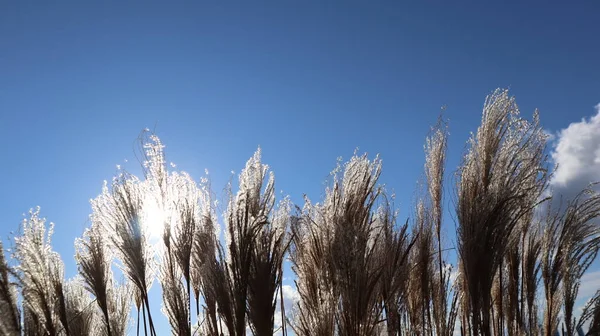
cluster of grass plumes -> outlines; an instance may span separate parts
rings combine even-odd
[[[76,242],[77,277],[65,280],[63,263],[51,245],[52,229],[35,209],[25,220],[8,257],[0,254],[0,335],[62,336],[89,335],[121,336],[128,334],[157,335],[156,316],[151,315],[151,307],[160,303],[173,335],[289,335],[310,336],[441,335],[554,335],[558,330],[570,336],[587,327],[591,336],[600,331],[600,293],[590,299],[580,315],[574,311],[581,280],[600,250],[600,196],[592,185],[562,207],[551,207],[548,189],[551,172],[546,154],[546,138],[535,113],[532,122],[522,118],[513,97],[498,89],[485,100],[481,125],[469,141],[466,154],[456,174],[455,196],[457,261],[451,264],[452,236],[444,236],[444,193],[448,134],[446,122],[441,118],[426,139],[423,179],[419,182],[411,218],[399,221],[393,198],[379,183],[382,167],[381,159],[356,154],[345,163],[338,163],[322,201],[315,204],[305,197],[304,206],[292,214],[293,205],[287,197],[276,201],[274,176],[257,150],[240,173],[237,191],[231,184],[224,212],[219,217],[208,177],[198,180],[167,165],[163,143],[149,131],[139,136],[143,173],[141,178],[120,169],[110,183],[105,183],[99,196],[91,201],[90,226]],[[283,277],[286,258],[290,259],[299,299],[290,311],[285,312]],[[162,288],[162,302],[151,302],[149,291],[155,281]]]
[[[584,321],[577,322],[574,313],[574,307],[577,297],[581,278],[596,257],[600,248],[600,227],[592,221],[600,216],[600,195],[590,189],[586,189],[576,196],[573,200],[569,201],[564,210],[549,210],[550,214],[546,218],[546,224],[542,246],[542,260],[541,265],[545,299],[545,307],[543,321],[545,335],[552,335],[552,331],[558,329],[559,315],[561,307],[564,321],[564,334],[569,336],[575,335],[577,325],[581,325]],[[580,320],[587,318],[585,313],[580,318]]]
[[[545,136],[538,123],[537,112],[532,123],[521,119],[514,98],[509,97],[507,91],[498,90],[487,98],[484,108],[481,126],[469,142],[469,149],[459,170],[457,192],[457,210],[458,224],[457,239],[461,269],[461,278],[467,301],[463,310],[463,320],[475,334],[491,335],[505,332],[503,293],[505,282],[503,277],[507,248],[516,237],[515,233],[521,220],[533,212],[547,186],[548,176],[546,168],[545,143]]]
[[[3,251],[4,249],[2,243],[0,243],[0,269],[0,316],[3,316],[0,320],[0,334],[9,336],[20,335],[21,329],[21,318],[17,298],[17,292],[15,284],[11,280],[10,268],[5,258]]]
[[[397,224],[397,215],[392,205],[392,200],[378,184],[382,162],[377,158],[371,162],[366,155],[355,156],[343,166],[339,166],[333,173],[333,185],[327,189],[323,203],[312,204],[307,198],[301,214],[292,226],[293,245],[290,253],[301,299],[297,307],[293,327],[297,335],[399,335],[403,334],[428,335],[452,335],[456,316],[456,298],[451,287],[449,269],[442,248],[442,216],[443,182],[447,132],[441,121],[427,139],[425,148],[426,156],[425,174],[426,192],[417,201],[411,235],[408,221],[403,225]]]
[[[109,336],[126,334],[129,311],[129,296],[131,292],[127,285],[119,285],[115,283],[111,266],[111,262],[112,256],[108,247],[107,241],[103,234],[103,230],[99,222],[94,221],[91,227],[84,232],[84,238],[76,240],[76,259],[80,276],[83,283],[86,289],[94,298],[99,310],[101,323],[100,328],[104,334]]]
[[[293,227],[294,238],[292,257],[294,269],[298,276],[298,288],[301,298],[298,321],[294,327],[298,335],[330,335],[334,332],[341,335],[374,335],[378,330],[378,324],[383,308],[379,303],[380,281],[383,275],[384,264],[378,255],[379,247],[385,236],[382,229],[377,229],[384,224],[376,220],[375,204],[381,191],[377,184],[381,169],[381,162],[377,159],[371,163],[366,156],[355,156],[342,168],[335,171],[333,185],[327,189],[323,204],[313,204],[307,200],[302,214]]]
[[[137,311],[136,334],[157,335],[148,292],[156,279],[162,288],[162,309],[175,335],[192,335],[192,331],[205,335],[245,335],[247,326],[257,335],[273,335],[276,306],[283,274],[283,261],[289,245],[288,227],[290,203],[286,197],[276,204],[274,189],[274,176],[261,161],[260,149],[253,155],[240,175],[238,193],[232,195],[225,215],[225,244],[220,239],[216,211],[207,177],[196,183],[187,173],[168,170],[161,141],[153,134],[144,133],[141,137],[144,179],[139,178],[121,169],[111,183],[105,183],[99,196],[92,200],[91,225],[76,242],[76,259],[79,275],[67,282],[64,278],[62,260],[51,248],[52,225],[47,226],[36,209],[23,223],[21,236],[16,237],[13,257],[16,262],[13,266],[3,256],[0,260],[0,310],[7,317],[0,322],[0,335],[101,335],[120,336],[130,333],[130,312],[133,306]],[[113,272],[115,265],[125,277],[125,281],[116,281]],[[152,237],[157,231],[158,226],[159,237]]]

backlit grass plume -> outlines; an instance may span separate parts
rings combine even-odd
[[[105,184],[101,195],[97,199],[96,213],[109,234],[110,246],[115,249],[116,255],[120,262],[121,269],[141,296],[142,306],[146,311],[151,334],[155,334],[154,324],[151,315],[148,294],[153,272],[150,267],[153,258],[148,241],[147,230],[142,221],[142,214],[144,194],[141,182],[137,177],[122,171],[118,176],[113,179],[111,191]]]
[[[174,237],[173,250],[174,258],[181,272],[185,282],[187,301],[190,302],[191,296],[191,282],[192,254],[196,230],[201,221],[200,218],[200,210],[201,202],[200,191],[196,184],[190,176],[184,173],[178,178],[174,178],[176,182],[172,185],[180,192],[177,196],[174,202],[175,210],[179,224],[174,226],[173,239]],[[188,303],[188,311],[191,310]]]
[[[281,275],[281,265],[286,248],[284,237],[287,222],[286,213],[273,213],[275,201],[274,186],[274,175],[261,161],[261,153],[260,148],[247,162],[239,177],[239,189],[235,196],[231,196],[225,216],[226,259],[220,261],[226,263],[227,276],[229,280],[232,306],[231,321],[228,327],[230,335],[246,335],[246,311],[248,315],[248,321],[252,329],[261,335],[273,333],[273,316],[275,304],[275,295]]]
[[[0,335],[12,336],[21,335],[21,315],[17,299],[17,289],[13,278],[11,269],[7,262],[4,253],[4,248],[2,243],[0,240],[0,316],[3,316],[0,320]]]
[[[423,201],[421,199],[416,206],[415,220],[413,226],[413,235],[415,238],[415,243],[410,252],[410,264],[408,297],[408,312],[410,323],[414,333],[418,335],[425,335],[433,332],[430,328],[433,324],[432,305],[433,277],[435,268],[434,257],[434,229],[431,216]]]
[[[95,303],[100,311],[100,315],[98,324],[102,324],[103,333],[108,336],[125,336],[128,319],[130,305],[129,298],[124,298],[128,301],[123,302],[124,296],[129,295],[129,290],[124,286],[118,287],[114,280],[113,273],[111,268],[113,257],[107,242],[107,234],[102,225],[97,221],[99,214],[95,213],[91,216],[92,223],[91,227],[85,230],[83,238],[76,240],[76,259],[80,276],[85,288],[95,299]],[[92,201],[92,208],[95,209],[100,205]]]
[[[397,215],[393,211],[389,203],[385,202],[380,208],[377,215],[377,219],[381,226],[381,242],[377,247],[379,250],[379,255],[383,262],[383,268],[380,291],[382,303],[386,320],[386,327],[387,335],[399,335],[407,331],[407,326],[405,316],[408,312],[409,307],[407,301],[409,293],[408,285],[409,281],[409,276],[411,272],[408,255],[411,248],[415,243],[415,239],[410,239],[408,232],[409,227],[408,222],[401,226],[397,226],[396,219]]]
[[[428,205],[430,209],[430,218],[435,234],[435,244],[434,251],[435,258],[434,275],[430,278],[432,290],[431,289],[432,303],[432,312],[436,333],[441,336],[452,336],[455,317],[455,308],[454,300],[450,298],[451,289],[449,276],[442,246],[443,200],[443,194],[445,171],[448,132],[446,122],[440,117],[437,124],[426,139],[425,148],[425,174],[428,196]]]
[[[462,266],[464,286],[469,300],[465,313],[471,320],[471,327],[474,334],[492,335],[492,288],[493,280],[502,263],[514,229],[520,218],[532,211],[539,197],[546,187],[547,183],[545,148],[545,136],[538,122],[537,113],[532,123],[521,119],[514,98],[510,98],[507,91],[497,90],[486,99],[483,110],[482,122],[476,134],[471,137],[468,151],[459,170],[457,190],[458,248]]]
[[[254,335],[272,335],[274,331],[274,317],[277,299],[277,292],[280,287],[283,275],[283,270],[282,266],[288,246],[287,228],[290,216],[290,201],[285,199],[279,204],[278,209],[274,210],[269,214],[267,223],[260,228],[256,235],[251,255],[251,271],[248,285],[248,319]],[[273,188],[264,192],[273,192]]]
[[[69,281],[64,285],[65,293],[65,313],[69,326],[69,332],[73,335],[94,335],[98,334],[97,325],[100,325],[97,320],[100,316],[97,311],[91,298],[79,279],[76,278]]]
[[[597,256],[600,249],[600,229],[597,223],[594,223],[594,219],[600,217],[600,195],[591,189],[587,189],[582,192],[568,205],[564,218],[564,225],[573,226],[569,235],[569,241],[565,247],[567,253],[565,266],[562,271],[564,274],[563,279],[564,283],[563,287],[564,303],[564,320],[566,335],[571,336],[576,335],[575,301],[577,300],[581,279]]]
[[[222,314],[227,315],[224,319],[231,322],[231,298],[229,290],[229,283],[227,279],[226,270],[218,257],[224,254],[217,253],[218,243],[218,225],[212,200],[208,180],[204,180],[199,190],[200,203],[199,208],[199,221],[196,226],[193,238],[192,251],[190,267],[190,279],[195,296],[196,310],[196,315],[200,315],[200,304],[203,298],[204,304],[204,322],[201,328],[207,335],[219,335],[219,318],[217,310],[217,300],[219,296]]]
[[[384,241],[384,230],[377,224],[374,206],[380,194],[381,190],[377,183],[381,170],[381,163],[378,158],[371,162],[366,156],[354,156],[346,164],[335,171],[333,185],[327,189],[324,203],[314,205],[307,201],[302,216],[293,227],[293,246],[292,259],[295,271],[298,276],[298,287],[301,299],[298,308],[298,315],[294,328],[299,335],[329,335],[335,333],[341,335],[375,335],[379,330],[378,324],[384,310],[380,304],[381,296],[381,287],[380,282],[384,273],[385,262],[378,245]]]
[[[297,278],[296,283],[300,298],[292,327],[297,335],[306,336],[311,335],[322,336],[333,335],[335,331],[336,311],[337,307],[333,276],[329,264],[330,254],[331,230],[323,221],[321,215],[307,198],[300,217],[293,218],[291,229],[293,240],[290,255]]]
[[[173,334],[178,335],[191,335],[191,328],[189,312],[189,297],[186,291],[186,287],[182,280],[181,270],[173,265],[174,261],[168,259],[172,257],[168,254],[164,254],[160,278],[161,280],[164,307],[163,310],[169,321]]]
[[[589,323],[589,329],[587,335],[591,336],[600,334],[600,290],[597,290],[593,297],[588,300],[584,307],[579,319],[576,329],[582,331],[584,324]]]
[[[207,174],[199,180],[167,163],[164,144],[155,134],[145,129],[138,138],[141,178],[119,168],[111,182],[105,182],[99,195],[91,201],[90,225],[75,243],[78,276],[65,281],[65,265],[50,243],[54,227],[41,218],[38,209],[29,212],[9,254],[0,254],[0,336],[122,336],[129,334],[156,336],[167,322],[173,335],[190,336],[257,336],[288,335],[288,325],[297,336],[451,336],[556,335],[560,330],[567,336],[573,336],[588,328],[587,336],[600,334],[600,293],[591,298],[579,316],[575,307],[583,277],[600,250],[600,198],[595,183],[557,209],[549,206],[548,198],[561,199],[546,189],[552,173],[548,168],[546,140],[536,111],[531,122],[522,118],[514,99],[504,90],[495,90],[484,102],[481,124],[468,142],[467,150],[455,176],[456,242],[445,219],[444,196],[448,134],[446,122],[440,118],[425,140],[425,166],[411,218],[399,222],[399,212],[394,208],[395,196],[387,194],[380,182],[382,160],[354,154],[345,164],[339,163],[322,198],[316,204],[305,194],[303,208],[294,205],[288,196],[277,201],[274,174],[262,161],[261,150],[256,151],[239,174],[238,188],[229,183],[223,210],[215,200]],[[166,322],[161,324],[152,313],[149,290],[156,276]],[[294,309],[286,311],[290,290],[284,278],[288,256],[295,276]],[[137,309],[135,320],[129,317],[132,308]],[[451,263],[455,245],[457,253],[455,264]],[[124,284],[114,280],[122,273]]]
[[[164,211],[166,215],[165,229],[163,234],[164,250],[161,278],[163,289],[163,302],[173,331],[181,335],[187,335],[191,333],[191,287],[192,257],[193,245],[197,227],[200,222],[199,210],[200,204],[200,193],[195,182],[185,173],[174,172],[167,177],[167,191]]]
[[[374,225],[374,206],[382,190],[377,184],[381,171],[381,161],[377,158],[371,161],[364,155],[352,157],[345,165],[342,179],[334,181],[332,188],[328,190],[321,211],[325,219],[325,225],[331,228],[333,240],[331,244],[330,265],[334,278],[336,290],[339,294],[339,308],[336,315],[338,332],[342,335],[373,335],[376,330],[382,307],[379,304],[379,282],[382,275],[382,262],[375,251],[382,238],[380,232]]]
[[[578,291],[581,278],[598,253],[600,240],[600,228],[592,221],[600,216],[600,195],[589,189],[583,191],[572,200],[568,202],[564,209],[550,210],[550,214],[546,219],[546,223],[542,248],[542,276],[544,285],[545,305],[543,320],[544,335],[553,335],[559,324],[559,316],[562,307],[566,334],[570,336],[575,334],[576,322],[574,316],[574,306]]]
[[[69,335],[68,325],[65,325],[64,300],[62,293],[58,293],[57,287],[59,280],[57,276],[62,275],[60,258],[51,248],[51,238],[53,231],[53,223],[46,229],[45,219],[39,217],[39,208],[30,212],[29,217],[23,221],[21,235],[15,238],[14,256],[18,262],[16,270],[21,288],[21,292],[26,318],[30,318],[35,324],[34,330],[43,330],[43,333],[52,336],[59,335],[63,329]]]

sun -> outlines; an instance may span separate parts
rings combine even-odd
[[[153,240],[159,238],[163,234],[164,226],[166,218],[164,208],[152,197],[147,197],[143,204],[143,224],[149,238],[149,239]]]

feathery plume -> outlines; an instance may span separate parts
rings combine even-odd
[[[100,310],[102,316],[98,318],[100,324],[102,324],[104,332],[107,336],[124,336],[126,330],[125,325],[129,315],[130,297],[125,297],[126,301],[122,302],[123,298],[119,294],[124,288],[120,288],[115,284],[114,277],[111,266],[113,256],[108,246],[107,235],[102,225],[98,220],[101,218],[99,213],[93,213],[91,217],[92,221],[91,227],[85,230],[83,237],[76,240],[76,259],[81,280],[85,289],[94,296],[96,304]],[[98,209],[97,199],[92,201],[92,209]]]
[[[251,271],[248,286],[248,317],[250,325],[255,335],[272,335],[274,331],[274,317],[276,305],[276,293],[279,288],[283,274],[282,264],[288,245],[286,234],[289,220],[290,204],[289,199],[284,199],[273,214],[269,214],[268,223],[261,228],[257,234],[251,256]],[[271,188],[268,192],[273,192]]]
[[[564,210],[559,209],[548,215],[544,235],[543,245],[542,274],[546,304],[544,315],[544,335],[552,335],[558,327],[561,306],[563,307],[566,331],[566,335],[575,335],[576,327],[573,311],[579,288],[580,279],[598,254],[600,238],[600,232],[593,220],[600,216],[600,195],[591,189],[585,189],[572,200],[568,202]]]
[[[397,228],[396,225],[396,215],[392,210],[390,205],[387,201],[379,209],[377,215],[377,220],[381,223],[382,237],[382,241],[378,246],[380,258],[383,260],[383,271],[381,281],[381,297],[386,319],[386,327],[387,335],[400,335],[403,331],[403,324],[402,320],[408,309],[407,298],[409,294],[408,285],[408,280],[410,272],[409,260],[408,256],[411,249],[415,242],[415,239],[409,239],[408,230],[408,221],[403,225]]]
[[[536,205],[536,201],[545,189],[547,185],[545,146],[545,136],[538,122],[537,112],[532,123],[519,118],[519,111],[513,97],[509,97],[507,90],[497,90],[488,97],[484,105],[482,122],[476,134],[469,141],[469,149],[460,168],[457,190],[458,246],[463,272],[464,287],[468,292],[469,304],[467,313],[471,320],[471,327],[475,334],[491,335],[492,322],[490,313],[492,306],[491,292],[494,276],[502,263],[514,229],[521,217],[531,212]]]
[[[96,312],[94,304],[85,289],[80,279],[73,279],[66,283],[64,287],[65,291],[65,311],[69,326],[70,333],[73,335],[94,335],[98,331],[94,329],[97,324],[98,326]]]
[[[19,263],[16,268],[22,295],[26,320],[34,324],[35,328],[25,330],[27,331],[43,329],[44,333],[53,336],[58,335],[63,326],[59,314],[59,304],[55,289],[55,268],[58,257],[51,247],[51,238],[53,231],[53,223],[46,231],[45,219],[39,217],[39,208],[29,212],[29,218],[24,219],[22,226],[22,235],[15,238],[15,244],[14,257]]]
[[[153,321],[151,316],[147,294],[151,283],[152,275],[151,267],[152,263],[152,256],[147,239],[146,227],[142,224],[142,214],[144,194],[141,182],[134,176],[123,172],[113,179],[111,193],[105,184],[102,193],[97,199],[95,213],[99,215],[99,220],[108,232],[113,232],[109,235],[110,245],[116,250],[116,256],[120,261],[123,272],[132,283],[141,296],[142,302],[147,311],[151,334],[155,334]]]
[[[381,229],[375,226],[374,213],[374,205],[381,191],[377,184],[381,169],[381,163],[378,158],[371,162],[365,155],[353,157],[344,167],[342,178],[337,177],[341,167],[333,172],[334,179],[332,188],[327,189],[324,204],[313,205],[307,201],[302,216],[292,227],[293,239],[292,260],[294,264],[293,268],[298,276],[298,287],[301,300],[298,306],[298,320],[293,328],[299,335],[330,335],[334,333],[342,335],[372,335],[379,330],[378,322],[383,310],[380,304],[380,280],[383,274],[383,262],[379,255],[378,245],[383,239]]]
[[[20,335],[21,329],[21,325],[20,323],[21,317],[17,300],[17,291],[15,283],[12,280],[11,269],[5,258],[4,250],[2,242],[0,240],[0,316],[3,316],[0,320],[0,334],[2,335],[13,336]]]

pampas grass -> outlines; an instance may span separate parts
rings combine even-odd
[[[410,239],[408,232],[409,226],[407,221],[404,225],[398,226],[396,222],[397,215],[390,204],[387,199],[379,209],[377,217],[381,227],[382,242],[377,246],[383,265],[383,270],[381,278],[381,285],[380,289],[381,301],[386,319],[386,329],[387,335],[400,335],[407,327],[403,322],[403,318],[408,310],[407,298],[409,294],[408,287],[408,280],[410,272],[410,266],[408,260],[409,253],[416,239]]]
[[[4,248],[2,242],[0,242],[0,316],[3,316],[0,320],[0,335],[13,336],[21,334],[21,315],[17,299],[17,290],[11,273],[11,269],[6,260],[4,253]]]
[[[431,311],[432,291],[432,287],[434,271],[434,229],[432,224],[431,217],[422,200],[420,200],[416,207],[415,221],[413,225],[413,235],[416,240],[410,255],[410,266],[408,296],[408,303],[409,307],[408,312],[411,326],[415,335],[428,335],[433,331],[429,329],[433,323]]]
[[[98,331],[94,329],[98,324],[96,319],[100,316],[96,314],[97,311],[93,305],[93,302],[79,279],[76,278],[67,282],[64,287],[65,291],[65,310],[66,320],[68,321],[69,331],[72,335],[93,335],[98,333]]]
[[[218,296],[222,299],[221,306],[223,307],[222,312],[230,312],[230,298],[224,269],[217,258],[217,233],[215,229],[216,220],[208,186],[205,186],[201,191],[202,200],[200,212],[200,221],[197,226],[194,234],[191,259],[191,281],[196,300],[196,314],[200,315],[200,310],[201,294],[204,299],[204,319],[203,329],[206,335],[219,335],[218,326],[219,317],[217,312],[216,301]],[[226,320],[232,320],[228,316]]]
[[[161,212],[165,213],[163,237],[164,248],[162,268],[160,275],[160,279],[163,290],[164,311],[168,318],[173,332],[179,335],[191,335],[190,303],[191,293],[190,272],[192,244],[197,221],[196,209],[197,205],[197,189],[194,181],[185,174],[181,175],[174,173],[167,177],[166,192],[160,192],[157,196],[157,202],[162,208]],[[163,187],[155,189],[161,191]]]
[[[522,275],[521,288],[521,310],[523,322],[522,328],[523,332],[528,331],[532,334],[539,334],[538,320],[538,313],[539,309],[537,303],[537,296],[540,279],[541,259],[542,247],[542,241],[539,226],[534,226],[529,230],[523,234],[522,243],[523,258],[521,271]]]
[[[297,277],[296,283],[300,297],[295,318],[291,326],[295,333],[302,336],[314,335],[319,336],[333,335],[335,331],[335,321],[336,307],[333,276],[328,266],[331,236],[328,226],[323,225],[321,216],[307,199],[305,206],[300,217],[296,217],[292,222],[292,231],[293,243],[291,247],[290,258],[293,264],[293,269]]]
[[[588,301],[584,307],[578,322],[576,326],[576,330],[582,330],[584,324],[589,323],[589,329],[587,335],[597,335],[600,331],[600,290],[598,290],[592,298],[588,300]]]
[[[431,134],[426,138],[425,149],[425,172],[429,202],[431,210],[431,219],[435,232],[435,237],[436,241],[435,252],[437,259],[437,270],[431,278],[432,313],[437,334],[441,336],[449,336],[453,333],[454,317],[453,318],[454,306],[449,302],[450,286],[448,275],[445,271],[445,263],[442,242],[443,186],[444,179],[448,132],[446,122],[440,117],[437,124],[432,130]]]
[[[275,200],[274,189],[274,175],[261,161],[261,153],[260,148],[247,163],[239,178],[239,190],[235,197],[231,197],[225,217],[226,237],[226,258],[220,260],[221,264],[227,264],[227,274],[233,306],[228,317],[232,319],[234,329],[229,331],[229,335],[246,335],[246,312],[251,329],[257,335],[269,335],[273,333],[273,324],[276,294],[282,276],[281,266],[287,247],[285,236],[289,211],[285,202],[281,204],[278,210],[274,211]]]
[[[455,266],[449,264],[451,237],[444,237],[444,185],[448,131],[442,118],[426,138],[424,173],[411,218],[401,221],[391,196],[380,183],[382,160],[356,154],[336,168],[321,200],[315,204],[305,195],[303,208],[295,207],[288,198],[276,199],[274,174],[262,160],[260,148],[247,162],[239,177],[237,190],[230,184],[224,213],[219,217],[207,175],[199,181],[167,164],[163,142],[147,130],[139,136],[143,179],[121,169],[91,202],[90,226],[76,242],[77,277],[65,281],[63,261],[51,246],[52,227],[40,216],[39,209],[32,210],[24,222],[10,255],[0,255],[0,335],[62,336],[95,335],[122,336],[131,331],[130,308],[137,308],[136,334],[158,335],[148,293],[156,276],[162,291],[162,310],[174,335],[233,336],[287,334],[288,325],[299,336],[453,335],[459,330],[462,335],[554,335],[560,328],[569,336],[590,325],[588,335],[596,335],[600,329],[600,293],[591,299],[579,317],[574,309],[583,276],[599,252],[600,234],[596,221],[600,215],[600,197],[592,185],[560,208],[550,208],[546,189],[551,175],[546,154],[546,140],[536,111],[531,122],[522,118],[513,97],[505,90],[496,90],[485,101],[480,127],[468,142],[467,152],[456,174],[455,199],[458,259]],[[283,278],[287,257],[291,262],[299,297],[291,312],[284,311]],[[112,267],[117,266],[126,279],[123,284],[116,282]]]
[[[194,237],[198,225],[200,221],[198,207],[200,206],[199,191],[195,183],[188,174],[183,174],[180,183],[175,184],[176,188],[183,188],[183,195],[178,198],[175,211],[179,216],[179,223],[175,226],[174,231],[173,256],[184,278],[188,305],[188,316],[190,315],[191,307],[189,303],[191,299],[191,268]]]
[[[298,309],[298,318],[293,328],[299,335],[330,335],[334,333],[342,335],[376,335],[380,329],[378,325],[384,309],[380,302],[382,295],[381,281],[386,263],[402,262],[406,256],[404,248],[405,232],[395,236],[386,230],[392,229],[390,216],[382,216],[378,221],[374,207],[382,190],[377,184],[381,169],[381,163],[379,159],[371,161],[365,156],[354,156],[350,161],[333,172],[333,185],[327,189],[324,203],[314,205],[307,201],[302,215],[292,228],[294,242],[291,256],[298,279],[298,287],[301,299]],[[387,310],[399,308],[391,300],[401,289],[396,288],[386,288]],[[383,250],[395,250],[400,254],[387,260],[382,255],[380,244],[387,241],[389,246]],[[385,273],[389,280],[394,274]],[[392,312],[391,316],[396,316],[397,312]]]
[[[116,251],[116,256],[121,263],[121,269],[139,293],[142,303],[147,313],[151,334],[155,334],[154,325],[151,315],[148,297],[148,290],[151,284],[152,274],[151,266],[153,257],[150,251],[146,230],[142,223],[142,208],[143,196],[140,181],[134,176],[123,172],[113,180],[111,193],[105,185],[98,201],[97,211],[106,230],[112,233],[109,237],[110,244]]]
[[[464,286],[468,293],[469,303],[464,314],[469,316],[474,334],[492,335],[492,287],[494,278],[497,272],[503,273],[501,267],[515,227],[521,218],[531,212],[535,206],[535,202],[546,188],[547,182],[545,147],[545,136],[538,123],[537,115],[532,123],[521,119],[514,98],[510,98],[507,91],[498,90],[487,98],[484,107],[481,126],[469,142],[470,147],[459,170],[457,190],[458,248],[462,265]],[[503,330],[503,326],[499,326],[499,330]]]
[[[600,195],[589,188],[581,192],[562,209],[557,210],[548,217],[544,238],[542,266],[542,272],[546,302],[544,318],[544,334],[551,335],[558,327],[558,315],[562,305],[564,315],[565,333],[570,336],[575,334],[576,322],[574,316],[574,306],[577,296],[581,277],[598,254],[600,238],[598,226],[592,221],[600,216]]]
[[[84,238],[76,240],[76,260],[78,265],[78,269],[85,287],[87,291],[95,297],[95,301],[101,312],[102,316],[101,320],[107,336],[120,335],[124,335],[115,332],[116,326],[111,327],[111,323],[114,318],[115,311],[112,309],[115,305],[114,288],[111,266],[111,256],[104,236],[104,232],[101,224],[97,222],[93,222],[92,226],[84,232]]]
[[[15,238],[15,247],[14,256],[18,263],[16,270],[21,288],[21,293],[23,297],[23,304],[27,317],[31,317],[35,325],[34,330],[42,330],[46,334],[52,336],[58,335],[60,330],[64,327],[68,334],[68,326],[64,326],[64,315],[60,311],[61,300],[57,295],[55,284],[59,256],[51,249],[51,238],[53,230],[52,223],[47,230],[44,219],[39,217],[39,208],[30,212],[29,218],[23,221],[22,228],[22,235]]]
[[[282,266],[288,246],[287,229],[289,220],[290,204],[288,200],[284,199],[270,217],[268,223],[257,232],[251,258],[251,274],[248,285],[249,290],[248,301],[248,317],[251,328],[255,335],[272,335],[274,331],[274,317],[278,290],[281,285],[283,274]],[[265,192],[274,192],[271,188]]]
[[[191,335],[191,327],[189,315],[189,297],[187,294],[185,285],[181,281],[182,276],[178,268],[172,266],[172,261],[169,261],[170,256],[166,255],[163,264],[161,279],[164,306],[163,310],[169,321],[173,333],[177,335]]]

